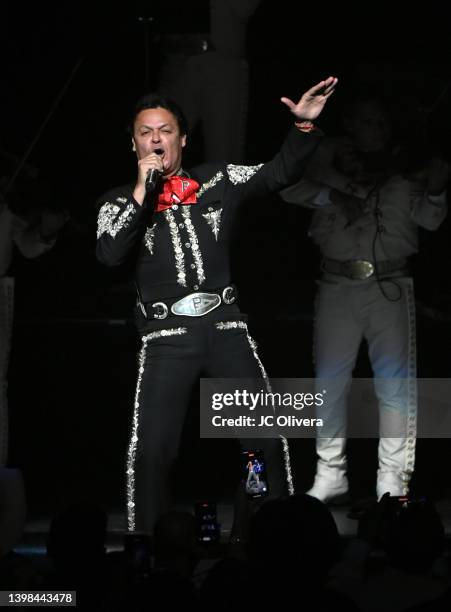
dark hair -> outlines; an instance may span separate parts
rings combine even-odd
[[[128,130],[131,136],[134,132],[134,125],[136,118],[140,112],[147,109],[162,108],[170,112],[176,119],[181,135],[186,135],[188,131],[188,126],[186,118],[180,106],[170,97],[156,93],[150,93],[139,98],[136,103],[128,126]]]
[[[340,555],[340,539],[335,521],[328,507],[319,500],[306,494],[297,494],[289,497],[271,500],[265,503],[251,518],[249,531],[248,550],[251,561],[259,565],[261,564],[275,574],[294,571],[309,581],[324,581],[329,571]]]

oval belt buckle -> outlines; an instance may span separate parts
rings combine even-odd
[[[179,300],[171,306],[171,312],[176,315],[197,317],[202,316],[210,312],[221,304],[221,297],[217,294],[213,294],[201,292],[196,293],[190,294]]]
[[[152,304],[152,308],[154,309],[153,318],[156,319],[165,319],[168,315],[168,308],[166,304],[162,302],[157,302]]]
[[[356,260],[352,261],[350,266],[351,278],[355,280],[365,280],[372,276],[374,272],[374,267],[372,263],[368,261],[364,260]]]

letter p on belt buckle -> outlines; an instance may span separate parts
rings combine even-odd
[[[217,294],[199,292],[188,295],[174,303],[171,307],[171,312],[176,315],[189,316],[195,317],[204,315],[210,312],[216,308],[221,304],[221,297]]]

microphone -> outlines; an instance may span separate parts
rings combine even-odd
[[[156,169],[150,169],[147,175],[145,183],[146,191],[148,193],[150,193],[154,191],[156,187],[158,180],[160,176],[160,172]]]
[[[145,183],[147,193],[151,193],[155,190],[158,180],[161,175],[160,171],[156,169],[152,169],[148,172]],[[157,149],[153,152],[160,156],[164,153],[162,149]]]

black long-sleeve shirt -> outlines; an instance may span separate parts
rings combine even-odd
[[[267,163],[253,166],[240,166],[229,164],[204,164],[189,171],[188,175],[200,184],[195,205],[175,205],[161,212],[154,212],[147,206],[141,206],[133,198],[134,185],[127,185],[109,190],[100,200],[96,251],[99,261],[110,266],[119,265],[132,257],[136,258],[136,279],[143,303],[179,297],[198,290],[215,290],[231,284],[230,247],[233,222],[237,208],[244,201],[261,197],[271,192],[279,190],[299,180],[304,168],[320,141],[320,136],[317,132],[305,133],[293,128],[289,133],[280,150],[272,160]]]

